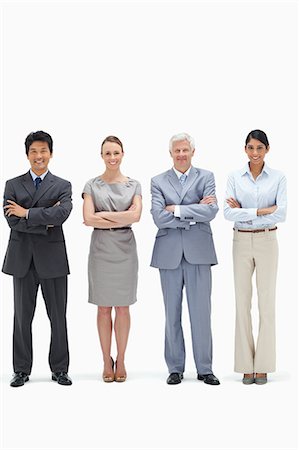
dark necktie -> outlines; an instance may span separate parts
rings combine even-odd
[[[42,181],[43,180],[39,177],[37,177],[34,182],[35,184],[36,191],[39,187],[40,185],[40,184]]]

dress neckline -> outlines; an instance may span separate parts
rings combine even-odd
[[[128,176],[126,181],[118,182],[109,183],[105,181],[100,177],[97,178],[103,183],[107,185],[124,185],[129,183],[130,179]]]

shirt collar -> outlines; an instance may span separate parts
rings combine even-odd
[[[251,174],[249,166],[249,161],[241,170],[241,175],[245,175],[247,173],[248,175],[252,175]],[[264,162],[264,165],[262,171],[260,175],[264,172],[269,175],[271,169]]]
[[[34,182],[35,180],[35,179],[39,177],[42,181],[44,179],[48,172],[48,170],[42,174],[38,176],[39,175],[36,175],[30,168],[30,174]]]
[[[173,169],[178,178],[179,180],[180,178],[183,173],[179,171],[173,167]],[[184,173],[187,177],[189,174],[192,166],[190,166],[188,170],[185,172]]]

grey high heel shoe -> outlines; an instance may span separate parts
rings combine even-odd
[[[254,374],[252,374],[252,377],[245,377],[245,373],[242,380],[243,385],[244,384],[247,385],[254,384],[255,381]]]

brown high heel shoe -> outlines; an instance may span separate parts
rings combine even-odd
[[[103,373],[102,377],[104,382],[109,383],[114,381],[115,379],[114,370],[113,372],[114,366],[114,361],[112,357],[111,356],[112,373],[108,374]]]
[[[117,376],[115,375],[114,381],[115,380],[117,382],[125,382],[127,378],[127,374],[125,372],[124,374]],[[116,371],[117,369],[117,360],[115,363]]]

